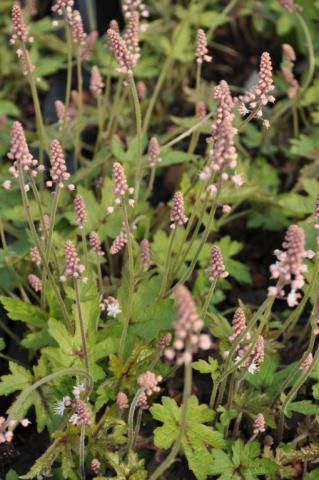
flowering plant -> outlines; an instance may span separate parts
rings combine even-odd
[[[20,78],[5,101],[0,119],[1,150],[6,159],[1,167],[0,216],[0,300],[5,317],[1,321],[0,358],[4,360],[0,392],[7,402],[0,417],[0,473],[5,480],[43,478],[152,480],[174,478],[219,479],[298,478],[301,469],[308,480],[318,476],[318,333],[319,207],[317,162],[317,104],[313,101],[317,86],[311,21],[294,0],[255,2],[208,2],[168,2],[122,0],[122,17],[108,20],[99,33],[92,2],[86,2],[88,19],[73,0],[54,0],[51,12],[54,21],[36,15],[39,2],[12,2],[10,39],[6,22],[2,31],[10,47],[8,54],[17,67],[8,72]],[[14,447],[31,434],[45,439],[31,465],[15,466]],[[239,76],[231,62],[245,63],[240,52],[220,40],[224,34],[235,36],[233,25],[254,53]],[[276,25],[283,52],[281,62],[271,41],[268,52],[249,40],[249,23],[264,42],[270,26]],[[285,35],[296,28],[300,34],[297,55]],[[58,95],[49,91],[60,69],[64,79]],[[47,71],[45,47],[55,52]],[[18,108],[20,98],[27,99],[28,112]],[[53,106],[51,119],[45,110],[47,105]],[[299,61],[305,50],[307,58]]]

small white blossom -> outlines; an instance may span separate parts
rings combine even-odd
[[[121,309],[119,303],[117,302],[113,302],[115,303],[108,303],[107,308],[107,315],[113,318],[115,318],[121,313]]]

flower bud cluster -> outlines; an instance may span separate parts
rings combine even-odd
[[[50,172],[51,180],[46,182],[47,187],[52,187],[54,183],[61,188],[65,187],[65,182],[71,177],[67,170],[65,159],[61,144],[58,140],[53,140],[50,146],[50,159],[51,167]],[[72,184],[68,184],[68,189],[72,191],[76,187]]]
[[[268,296],[277,296],[283,299],[284,295],[283,286],[290,285],[290,291],[287,297],[287,302],[290,307],[293,307],[298,304],[298,300],[301,295],[299,291],[304,285],[304,274],[307,270],[307,266],[303,262],[305,258],[312,258],[315,254],[311,251],[305,251],[305,237],[303,229],[296,225],[291,225],[288,229],[286,233],[285,239],[282,245],[283,249],[281,250],[278,249],[274,251],[277,261],[270,266],[271,277],[278,280],[280,284],[280,287],[270,287],[268,290]]]
[[[211,346],[211,341],[209,335],[204,334],[200,334],[204,324],[202,320],[198,317],[194,301],[188,289],[182,285],[178,285],[175,289],[175,295],[177,307],[177,317],[173,325],[175,332],[175,339],[171,348],[167,348],[165,351],[165,357],[169,360],[175,360],[177,365],[187,364],[191,362],[194,354],[199,350],[208,350]]]
[[[296,58],[295,52],[292,46],[288,44],[283,44],[282,48],[283,52],[283,61],[281,67],[281,71],[284,78],[288,84],[288,98],[292,99],[296,97],[299,89],[299,84],[294,75],[293,71],[294,65]]]
[[[215,172],[223,180],[231,180],[235,185],[240,186],[242,182],[241,176],[236,173],[237,161],[237,154],[234,143],[234,138],[237,132],[233,125],[234,116],[232,112],[234,104],[227,81],[222,80],[214,89],[214,96],[217,106],[217,110],[215,119],[212,125],[212,135],[207,139],[207,143],[211,145],[209,152],[209,164],[204,167],[198,176],[203,180],[209,180]],[[213,194],[217,192],[217,188],[215,184],[211,184],[207,189]]]
[[[67,277],[71,277],[75,280],[81,279],[86,284],[87,278],[82,276],[85,270],[85,266],[81,264],[80,260],[78,255],[74,243],[70,240],[65,241],[64,252],[65,261],[64,268],[64,274],[59,278],[63,282],[67,281]]]
[[[124,0],[122,6],[125,17],[128,19],[130,18],[133,12],[137,12],[139,13],[141,17],[145,17],[145,18],[149,16],[149,13],[145,4],[142,0]]]
[[[0,444],[6,443],[10,443],[12,440],[14,436],[13,430],[15,426],[16,426],[18,422],[16,420],[7,418],[0,416]],[[26,417],[19,422],[20,423],[22,427],[26,427],[31,423]]]
[[[13,160],[13,165],[9,169],[10,174],[16,179],[19,175],[19,169],[21,169],[25,175],[29,175],[32,177],[36,177],[39,171],[43,171],[43,167],[38,165],[38,161],[34,159],[29,150],[26,140],[24,130],[21,123],[17,121],[14,121],[11,129],[10,150],[7,155],[10,160]]]
[[[268,52],[264,52],[261,56],[258,81],[256,85],[235,100],[235,102],[241,114],[245,115],[251,112],[254,112],[254,117],[261,118],[263,114],[263,107],[269,103],[275,103],[275,98],[271,93],[274,89],[271,58]]]
[[[202,63],[206,62],[208,63],[212,61],[212,57],[208,55],[207,41],[205,32],[201,29],[197,29],[196,46],[196,60],[198,64],[202,64]]]
[[[210,256],[210,260],[208,268],[207,267],[206,272],[211,283],[219,278],[224,278],[228,277],[229,273],[226,271],[221,251],[219,247],[215,245],[215,246],[212,247]]]
[[[111,296],[106,297],[108,298],[103,299],[100,305],[101,311],[106,311],[108,316],[114,318],[116,318],[121,312],[120,304],[119,304],[118,300]]]
[[[171,223],[170,228],[173,229],[186,223],[187,223],[188,219],[185,215],[184,206],[184,200],[183,193],[179,191],[175,192],[172,203],[172,207],[170,215],[170,219]]]

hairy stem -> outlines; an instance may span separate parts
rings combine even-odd
[[[172,232],[171,230],[168,248],[166,257],[164,269],[162,282],[159,296],[162,298],[165,296],[167,289],[170,269],[170,265],[172,261],[172,253],[174,241],[176,234],[176,228],[174,228]]]
[[[124,221],[126,232],[127,240],[128,262],[129,281],[127,305],[125,313],[124,323],[122,333],[120,340],[119,349],[119,355],[122,359],[124,352],[128,331],[128,329],[132,311],[132,306],[133,298],[135,277],[134,270],[134,261],[132,245],[129,223],[127,209],[125,203],[123,203],[123,213]]]
[[[87,391],[89,396],[92,390],[93,386],[93,381],[90,375],[85,371],[81,369],[77,368],[68,368],[66,369],[58,370],[44,377],[33,384],[27,388],[21,393],[16,401],[15,401],[13,409],[10,413],[7,421],[14,420],[18,420],[18,413],[20,408],[25,402],[29,395],[44,384],[49,382],[59,377],[68,375],[69,376],[85,376],[87,383]]]
[[[89,373],[89,363],[87,345],[85,326],[82,310],[81,306],[80,295],[79,289],[78,280],[74,279],[74,285],[76,297],[76,303],[78,314],[80,329],[81,334],[82,346],[84,361],[85,368],[88,373]]]
[[[142,177],[142,121],[140,104],[135,83],[133,76],[130,76],[129,79],[130,87],[134,105],[135,117],[136,125],[137,145],[136,158],[135,184],[135,188],[134,197],[136,203],[138,201],[140,188]]]
[[[67,45],[67,78],[66,82],[65,101],[65,112],[62,124],[61,131],[61,144],[63,148],[64,142],[65,130],[69,112],[70,100],[71,91],[72,85],[72,39],[70,27],[67,21],[65,21],[65,33]]]

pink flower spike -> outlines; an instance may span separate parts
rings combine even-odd
[[[265,432],[266,428],[265,427],[265,420],[263,414],[260,413],[256,416],[254,424],[254,429],[253,431],[254,435],[258,435],[256,434],[261,433]]]
[[[61,281],[66,281],[67,277],[71,276],[75,280],[82,278],[83,281],[85,281],[85,276],[83,279],[82,275],[86,268],[81,263],[74,244],[71,240],[66,240],[64,248],[64,256],[65,260],[64,273],[61,278]]]
[[[15,2],[13,5],[11,14],[13,34],[10,41],[11,44],[15,44],[18,39],[23,43],[27,43],[29,39],[29,33],[23,17],[21,8],[19,3]]]
[[[98,233],[94,231],[92,231],[89,236],[89,239],[90,245],[93,251],[94,252],[99,256],[104,256],[103,249],[102,251],[101,242]]]
[[[74,205],[76,217],[76,221],[75,222],[79,227],[82,230],[87,222],[87,216],[85,204],[83,197],[79,194],[77,194],[74,200]]]
[[[104,86],[104,85],[100,71],[98,67],[97,66],[93,66],[91,72],[90,86],[90,90],[94,98],[98,98],[102,93]]]
[[[67,171],[64,155],[61,144],[58,140],[53,140],[50,146],[50,161],[51,165],[50,174],[52,181],[61,188],[65,187],[64,186],[64,182],[69,179],[70,175]]]
[[[184,200],[183,193],[179,191],[174,194],[172,205],[171,214],[170,213],[171,226],[170,224],[171,229],[175,229],[178,226],[180,226],[186,223],[187,223],[188,219],[185,215],[184,208]]]
[[[201,29],[198,29],[197,32],[196,43],[197,41],[196,48],[196,60],[198,64],[202,64],[204,62],[210,62],[212,61],[212,57],[208,55],[207,41],[205,32]]]
[[[82,18],[80,13],[78,10],[74,10],[71,16],[70,23],[73,41],[76,46],[81,46],[85,45],[86,34],[85,34],[83,26]]]
[[[120,252],[126,244],[127,242],[127,237],[126,232],[125,230],[121,230],[121,231],[115,239],[112,244],[110,250],[110,254],[113,255],[114,255]]]

